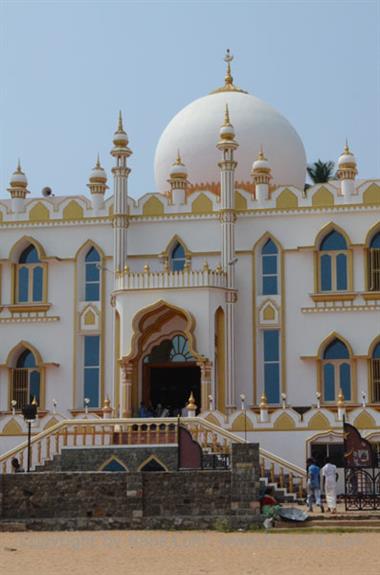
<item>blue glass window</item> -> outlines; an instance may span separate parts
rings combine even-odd
[[[324,359],[344,359],[349,358],[349,353],[347,348],[345,344],[339,339],[335,338],[326,348],[323,355]]]
[[[345,400],[351,401],[351,368],[349,351],[346,345],[336,337],[332,342],[328,344],[323,353],[323,379],[324,401],[335,401],[340,389],[342,390]]]
[[[376,359],[380,359],[380,341],[375,347],[373,352],[372,357]]]
[[[43,299],[43,268],[39,266],[33,269],[33,301],[37,302],[41,302]]]
[[[321,291],[343,291],[348,289],[347,258],[347,254],[338,252],[346,252],[347,248],[347,243],[343,235],[333,229],[322,241],[320,245],[320,252],[331,252],[329,253],[321,253],[320,258],[320,287]]]
[[[35,399],[39,405],[40,403],[40,373],[38,370],[34,370],[30,372],[29,379],[30,386],[29,399],[30,402],[34,400]]]
[[[29,269],[26,267],[21,267],[18,271],[18,295],[17,300],[19,303],[28,302],[29,286]]]
[[[328,363],[323,366],[324,380],[324,397],[325,401],[335,401],[335,369],[333,364]]]
[[[100,336],[84,336],[84,398],[88,398],[90,400],[89,407],[98,407],[99,405],[100,356]]]
[[[380,249],[380,232],[376,233],[378,234],[375,234],[370,243],[370,248],[376,249]]]
[[[261,250],[262,260],[262,293],[265,295],[273,295],[278,293],[278,250],[274,242],[270,239],[268,239]]]
[[[264,388],[268,403],[279,403],[280,399],[280,363],[279,340],[279,330],[264,330],[263,335],[264,361]]]
[[[171,252],[170,265],[170,267],[172,271],[182,271],[184,268],[186,261],[185,252],[183,247],[178,241]]]
[[[347,244],[345,238],[339,233],[335,229],[325,236],[320,245],[320,251],[339,251],[347,249]]]
[[[22,252],[19,259],[19,263],[36,263],[40,262],[36,248],[32,245],[30,245]]]
[[[44,268],[40,265],[40,260],[36,249],[33,245],[29,245],[21,254],[19,258],[19,262],[17,274],[17,303],[34,302],[42,302],[44,292],[43,287],[44,279]]]
[[[347,256],[344,254],[338,254],[336,258],[336,270],[337,290],[347,290]]]
[[[35,399],[39,405],[40,403],[41,389],[41,374],[36,362],[34,354],[26,348],[19,356],[16,362],[16,367],[13,372],[12,377],[12,399],[16,399],[17,406],[20,410],[26,403],[30,403]]]
[[[350,401],[351,399],[351,371],[349,363],[344,363],[339,366],[340,386],[342,390],[345,400]]]
[[[31,368],[36,366],[35,358],[33,354],[30,350],[26,350],[21,353],[21,354],[18,359],[16,365],[17,368]]]
[[[321,287],[322,291],[330,291],[332,288],[332,275],[331,256],[326,254],[321,256]]]
[[[92,246],[85,257],[85,301],[100,301],[100,269],[99,271],[100,256],[96,249]]]

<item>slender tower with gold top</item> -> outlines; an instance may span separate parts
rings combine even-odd
[[[124,130],[121,111],[119,114],[118,126],[114,136],[113,142],[114,146],[110,153],[115,159],[116,165],[111,169],[114,176],[114,206],[113,217],[114,239],[114,264],[115,278],[118,273],[122,272],[126,264],[127,258],[127,231],[129,223],[128,212],[128,177],[131,171],[127,164],[127,159],[132,153],[131,149],[127,146],[129,142],[127,134]]]
[[[237,163],[234,159],[234,153],[238,146],[235,136],[235,131],[230,121],[228,105],[226,103],[224,122],[220,129],[217,147],[222,152],[222,158],[218,165],[221,172],[221,207],[219,215],[221,226],[221,253],[222,267],[227,276],[226,307],[226,323],[225,327],[226,341],[225,389],[226,393],[226,409],[231,412],[235,407],[236,403],[235,332],[235,305],[237,300],[235,288],[235,266],[236,262],[235,249],[235,224],[236,218],[234,206],[235,194],[235,171]]]

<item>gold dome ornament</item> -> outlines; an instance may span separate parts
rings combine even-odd
[[[260,403],[259,405],[260,409],[266,409],[268,407],[268,403],[267,398],[265,392],[263,392],[263,394],[261,396]]]
[[[194,392],[191,392],[186,406],[186,410],[195,412],[197,408],[197,406],[195,403],[195,399],[193,393]]]
[[[175,161],[172,165],[170,172],[170,179],[172,180],[177,179],[181,179],[186,180],[188,175],[186,167],[182,160],[179,149],[178,151],[177,149],[177,157]]]
[[[347,138],[344,149],[338,160],[338,170],[336,174],[339,180],[346,179],[354,179],[358,172],[357,167],[356,159],[349,147]]]
[[[113,141],[114,147],[110,153],[114,156],[124,156],[128,157],[133,153],[128,146],[129,140],[127,134],[124,129],[123,125],[122,112],[120,111],[119,113],[117,130],[115,131]]]
[[[25,198],[27,193],[31,193],[27,189],[28,182],[24,172],[22,171],[21,167],[20,160],[18,160],[17,168],[10,178],[10,186],[8,189],[11,195],[11,198]]]
[[[230,49],[227,49],[224,59],[227,65],[226,69],[225,82],[224,86],[218,88],[210,93],[213,94],[223,92],[236,92],[247,93],[247,92],[238,87],[233,84],[233,79],[231,71],[231,63],[235,57],[230,53]]]
[[[235,137],[235,132],[233,127],[230,121],[229,110],[228,105],[226,102],[225,110],[224,123],[220,129],[219,136],[220,134],[220,140],[225,141],[229,141],[233,142]]]
[[[107,177],[106,173],[104,169],[100,163],[99,155],[98,153],[96,164],[94,168],[93,168],[89,177],[89,182],[87,185],[90,190],[90,194],[104,194],[108,188],[107,183]]]
[[[342,389],[340,388],[337,401],[337,407],[341,407],[340,408],[344,406],[344,395]]]

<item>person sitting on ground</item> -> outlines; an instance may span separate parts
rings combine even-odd
[[[277,516],[280,505],[277,501],[273,495],[274,491],[272,487],[267,487],[265,491],[264,495],[261,500],[261,512],[268,517],[273,517]]]
[[[320,476],[320,469],[313,458],[308,459],[307,474],[307,503],[308,509],[311,513],[313,510],[313,502],[320,507],[322,513],[324,513],[324,508],[321,499]]]
[[[21,465],[18,459],[17,458],[13,458],[11,461],[11,464],[13,473],[17,473],[24,472],[24,470]]]

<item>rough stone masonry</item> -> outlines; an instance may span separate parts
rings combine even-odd
[[[260,522],[258,497],[259,483],[259,453],[258,444],[233,444],[231,458],[231,470],[202,470],[155,472],[107,472],[85,471],[59,471],[5,475],[1,477],[0,498],[0,526],[4,529],[16,524],[27,529],[53,530],[64,529],[134,529],[171,528],[194,529],[217,528],[226,529],[247,528]]]

